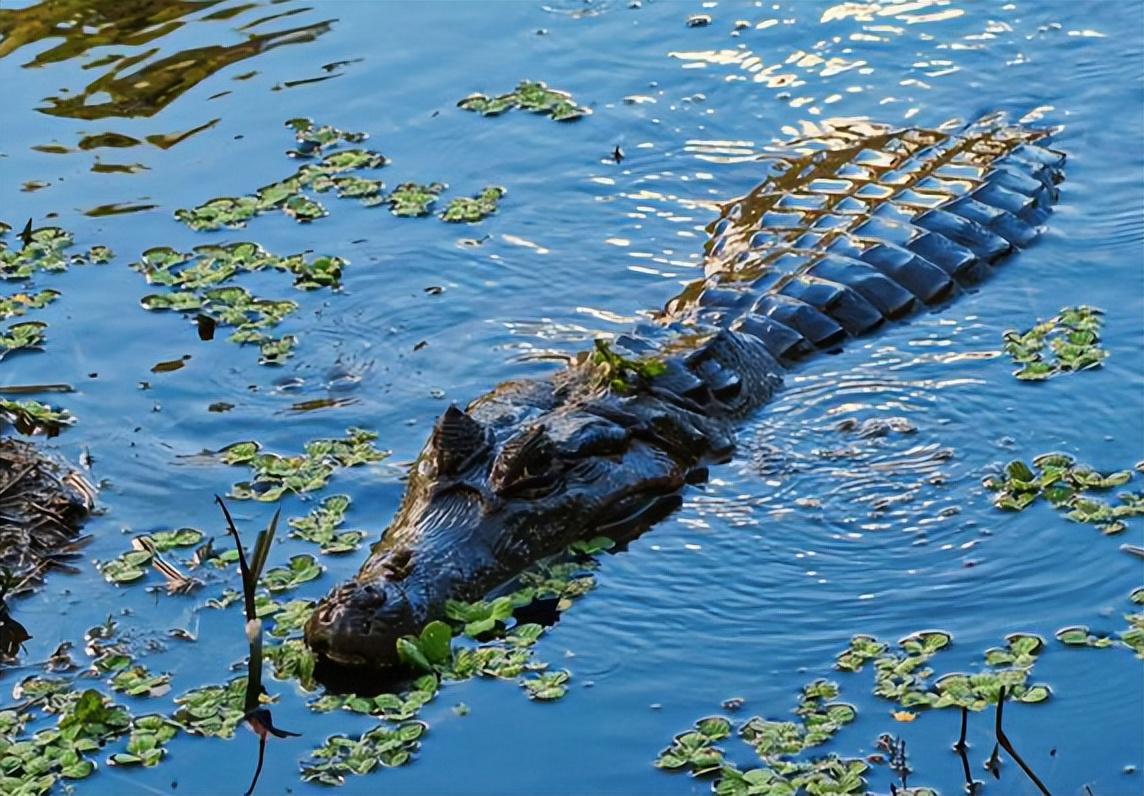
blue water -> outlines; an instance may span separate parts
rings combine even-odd
[[[116,42],[47,65],[28,65],[61,41],[44,37],[0,58],[5,113],[0,141],[0,208],[14,226],[55,213],[82,245],[110,244],[118,259],[44,281],[65,295],[40,315],[51,324],[46,352],[4,360],[2,383],[70,382],[77,392],[52,397],[80,419],[50,446],[74,462],[89,451],[105,512],[87,525],[93,537],[79,575],[57,575],[16,613],[35,633],[26,658],[35,661],[112,613],[142,637],[190,627],[200,639],[146,658],[151,669],[175,673],[174,693],[225,679],[245,648],[237,611],[200,610],[222,583],[186,599],[109,586],[91,564],[126,550],[131,533],[188,525],[221,532],[211,495],[225,492],[242,471],[182,458],[246,438],[285,453],[356,424],[378,430],[389,461],[337,475],[329,491],[353,495],[349,526],[380,532],[400,500],[399,475],[448,401],[466,402],[505,378],[543,375],[558,366],[543,355],[578,351],[597,335],[620,332],[700,273],[703,232],[717,203],[748,191],[763,173],[753,156],[770,143],[845,118],[931,126],[996,110],[1058,130],[1053,144],[1070,156],[1060,200],[1040,241],[952,306],[885,330],[790,374],[785,391],[744,426],[739,453],[676,513],[601,567],[598,586],[539,645],[539,657],[574,672],[569,697],[553,705],[533,705],[512,685],[476,681],[448,687],[422,716],[432,726],[414,765],[348,781],[345,793],[706,793],[708,782],[658,772],[650,763],[672,736],[734,695],[747,700],[741,716],[785,717],[805,681],[835,676],[860,715],[827,749],[846,755],[870,754],[880,731],[906,738],[916,783],[961,793],[956,712],[932,712],[903,725],[870,692],[869,676],[832,673],[830,661],[856,631],[891,639],[928,627],[953,632],[955,646],[934,660],[940,672],[970,669],[1010,631],[1036,632],[1050,640],[1031,677],[1053,687],[1051,702],[1006,710],[1007,733],[1055,794],[1131,795],[1144,791],[1144,678],[1128,650],[1065,650],[1051,636],[1065,624],[1121,629],[1129,591],[1143,583],[1141,561],[1117,550],[1143,541],[1139,521],[1115,540],[1040,505],[1018,515],[996,512],[979,482],[988,467],[1058,449],[1104,470],[1128,468],[1144,456],[1142,9],[1141,3],[645,3],[557,1],[510,3],[187,4],[181,25],[146,43]],[[343,292],[300,294],[275,284],[304,308],[284,329],[299,335],[297,355],[280,369],[257,366],[255,351],[197,339],[193,325],[137,306],[150,289],[127,265],[146,247],[248,239],[280,254],[309,249],[349,259]],[[404,219],[330,198],[331,216],[305,226],[274,213],[226,234],[193,233],[170,218],[174,209],[248,191],[292,172],[284,120],[298,115],[360,131],[393,162],[379,174],[386,183],[444,181],[457,196],[496,183],[509,189],[498,214],[476,227]],[[43,114],[47,96],[73,96],[110,67],[90,65],[110,52],[160,59],[190,48],[244,42],[255,19],[293,13],[254,27],[259,33],[333,20],[328,32],[229,65],[160,107],[146,106],[94,121]],[[1018,384],[998,351],[1002,333],[1082,302],[1106,310],[1104,368],[1036,385]],[[102,768],[79,791],[215,793],[246,786],[256,742],[245,732],[231,742],[178,738],[162,766],[143,772]],[[317,792],[297,779],[297,762],[328,734],[366,729],[367,718],[311,714],[289,683],[277,685],[276,721],[306,736],[271,746],[259,793]],[[593,108],[591,117],[567,125],[517,112],[486,119],[453,107],[469,92],[504,92],[521,79],[543,79]],[[187,130],[219,120],[175,146],[41,153],[33,145],[76,147],[81,137],[110,131],[138,138]],[[863,441],[833,429],[842,418],[906,417],[916,433]],[[325,558],[326,574],[298,592],[314,598],[355,571],[361,555]],[[992,716],[974,716],[969,731],[976,776],[992,745]],[[1013,763],[985,793],[1034,794]],[[292,403],[334,395],[351,403],[314,413],[289,412]],[[84,212],[105,204],[154,205],[154,210],[97,217]],[[254,529],[273,508],[237,503],[238,520]],[[133,175],[92,173],[95,161],[147,166]],[[308,547],[284,538],[271,555],[272,565]],[[190,354],[183,370],[152,375],[152,364]],[[750,749],[729,740],[733,760],[750,765]],[[889,773],[876,767],[871,787],[888,793]],[[695,13],[713,17],[707,28],[684,24]],[[217,400],[236,404],[228,414],[207,412]],[[880,512],[871,500],[903,496]]]

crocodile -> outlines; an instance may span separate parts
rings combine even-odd
[[[996,114],[956,128],[922,129],[850,123],[774,147],[763,159],[771,173],[750,194],[725,204],[707,230],[703,275],[629,333],[569,359],[568,367],[546,378],[507,381],[462,409],[451,405],[436,422],[429,440],[411,467],[398,513],[354,579],[337,586],[317,604],[305,627],[305,640],[321,662],[358,671],[394,666],[398,639],[443,616],[448,600],[477,601],[510,582],[527,567],[589,537],[631,538],[679,505],[685,486],[705,480],[708,466],[731,458],[738,421],[767,401],[780,386],[784,371],[816,352],[829,352],[885,323],[942,306],[986,277],[1008,255],[1029,245],[1040,233],[1058,195],[1066,155],[1048,147],[1048,132],[1011,124]]]

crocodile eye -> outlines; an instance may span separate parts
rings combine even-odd
[[[520,495],[527,492],[534,495],[546,492],[556,483],[559,469],[554,446],[540,425],[524,431],[507,441],[494,462],[490,476],[490,484],[496,493],[503,496]]]
[[[455,406],[450,406],[437,422],[432,437],[433,458],[430,463],[435,469],[435,473],[452,476],[461,472],[487,449],[487,432],[483,425]]]

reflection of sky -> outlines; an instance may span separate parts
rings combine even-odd
[[[66,40],[43,36],[0,59],[6,111],[0,150],[0,205],[9,223],[56,213],[82,247],[104,242],[120,254],[110,267],[76,269],[40,286],[58,288],[44,352],[4,360],[7,384],[73,382],[78,391],[58,397],[80,420],[52,444],[75,462],[89,450],[109,514],[92,521],[88,559],[122,553],[131,532],[184,524],[219,530],[210,494],[226,491],[242,472],[176,458],[251,437],[284,454],[355,424],[377,429],[398,463],[414,457],[445,401],[467,402],[504,378],[540,375],[558,366],[541,355],[576,352],[594,335],[623,331],[702,272],[704,229],[725,201],[757,185],[774,142],[822,135],[843,120],[934,126],[996,110],[1060,129],[1056,144],[1071,155],[1060,203],[1041,241],[949,308],[887,329],[790,374],[785,392],[744,426],[740,454],[679,512],[601,566],[599,586],[542,642],[541,657],[573,670],[571,694],[558,706],[532,706],[513,688],[481,683],[450,687],[424,714],[432,726],[415,765],[351,783],[392,792],[680,792],[707,786],[655,772],[648,763],[673,734],[738,694],[752,713],[783,719],[802,683],[834,675],[861,716],[838,740],[837,752],[861,753],[887,728],[907,736],[918,783],[959,790],[955,715],[935,714],[895,727],[863,678],[832,674],[829,662],[855,631],[892,639],[927,626],[952,630],[955,644],[937,664],[964,671],[1014,629],[1051,635],[1068,623],[1116,631],[1140,569],[1109,540],[1040,506],[1016,516],[995,513],[978,483],[989,467],[1057,448],[1108,471],[1139,460],[1142,431],[1140,152],[1139,14],[1121,4],[875,4],[695,5],[562,2],[500,5],[360,3],[202,6],[132,37],[48,64],[43,57]],[[136,307],[151,288],[125,266],[147,247],[249,239],[279,254],[308,250],[347,258],[344,292],[301,294],[268,276],[255,287],[300,301],[298,355],[280,370],[257,367],[255,351],[198,342],[193,325]],[[302,226],[276,213],[224,234],[196,235],[170,219],[173,209],[250,191],[294,171],[285,119],[302,116],[363,132],[392,162],[378,173],[390,188],[404,181],[447,181],[451,197],[499,183],[509,189],[498,214],[475,228],[391,217],[386,210],[330,200],[330,217]],[[1010,734],[1056,792],[1138,792],[1141,742],[1139,669],[1124,650],[1064,651],[1051,645],[1033,674],[1055,688],[1050,704],[1005,711]],[[176,672],[174,692],[226,678],[244,643],[234,616],[129,588],[112,589],[87,565],[17,611],[32,631],[31,660],[123,608],[156,637],[172,626],[194,627],[200,640],[147,658],[152,670]],[[128,76],[195,48],[237,46],[253,35],[337,18],[330,31],[302,45],[273,49],[206,75],[151,116],[84,120],[37,113],[47,97],[77,96],[106,71]],[[1036,386],[1016,385],[997,352],[1004,329],[1026,327],[1071,302],[1105,308],[1106,367]],[[180,739],[165,763],[131,782],[201,793],[249,778],[252,746]],[[302,792],[294,762],[330,733],[364,730],[357,716],[311,716],[290,685],[276,682],[275,720],[307,736],[271,747],[261,788]],[[567,126],[518,112],[488,119],[453,108],[467,93],[507,91],[522,78],[544,79],[594,108],[591,117]],[[330,488],[353,496],[349,525],[380,531],[402,495],[396,466],[338,474]],[[103,146],[66,154],[31,149],[38,144],[74,150],[85,137],[113,133],[141,142],[217,122],[173,146]],[[917,430],[864,439],[835,427],[840,421],[901,417]],[[298,593],[313,598],[357,568],[356,555],[324,560],[328,573]],[[116,202],[156,205],[133,215],[87,219],[82,210]],[[314,412],[288,413],[290,405],[331,395],[353,400]],[[989,722],[974,719],[975,766],[992,746]],[[96,154],[103,163],[144,164],[136,173],[91,173]],[[239,503],[243,527],[257,527],[270,512]],[[184,369],[153,376],[151,365],[190,354]],[[304,549],[288,538],[272,552],[274,566]],[[711,14],[708,28],[686,28],[687,14]],[[300,516],[308,506],[289,500],[283,516]],[[216,400],[235,404],[225,415],[207,411]],[[449,710],[461,700],[473,709],[464,719]],[[258,17],[297,12],[250,28]],[[49,186],[24,194],[30,179]]]

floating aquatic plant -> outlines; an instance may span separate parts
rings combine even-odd
[[[1101,310],[1086,306],[1064,307],[1057,315],[1045,321],[1040,321],[1025,333],[1011,330],[1004,333],[1004,350],[1020,368],[1013,373],[1018,379],[1032,381],[1044,380],[1062,373],[1074,372],[1099,366],[1108,355],[1100,346]]]
[[[118,671],[112,678],[110,683],[113,690],[132,696],[156,697],[166,694],[170,689],[171,674],[153,674],[144,666],[140,665]]]
[[[892,651],[889,645],[870,636],[858,635],[852,638],[849,647],[836,658],[836,668],[853,672],[861,671],[867,662],[872,662],[875,675],[874,694],[909,709],[959,707],[979,711],[996,702],[1001,689],[1006,688],[1010,699],[1031,703],[1045,701],[1051,694],[1045,685],[1027,685],[1029,673],[1045,643],[1036,635],[1012,634],[1006,637],[1006,647],[989,649],[984,656],[989,670],[970,675],[951,673],[929,683],[934,671],[928,666],[932,658],[952,642],[951,635],[940,631],[927,631],[906,637],[898,642],[898,650]]]
[[[204,231],[242,227],[257,214],[278,210],[300,222],[309,222],[325,216],[328,211],[318,202],[305,191],[325,192],[333,188],[342,198],[357,198],[368,204],[375,204],[382,187],[380,181],[366,179],[346,172],[380,168],[387,163],[386,158],[377,152],[361,149],[338,149],[344,143],[359,143],[366,138],[365,134],[345,132],[329,126],[315,126],[309,119],[291,119],[286,124],[294,129],[298,147],[287,154],[309,161],[293,174],[279,181],[263,186],[250,195],[215,198],[193,208],[175,210],[175,217],[193,230]]]
[[[453,223],[476,223],[493,214],[497,211],[499,200],[506,194],[506,190],[499,186],[487,186],[478,194],[474,197],[460,197],[452,199],[441,214],[441,218],[445,221]]]
[[[25,321],[10,326],[0,334],[0,359],[13,352],[21,350],[36,350],[42,347],[44,340],[44,331],[47,327],[46,323],[35,321]]]
[[[389,453],[377,450],[373,443],[378,434],[358,428],[350,428],[343,439],[319,439],[306,443],[303,454],[290,456],[261,452],[261,446],[253,441],[235,443],[219,451],[219,457],[226,464],[248,466],[253,480],[236,484],[231,491],[231,496],[238,499],[252,499],[273,503],[289,492],[300,494],[323,488],[337,469],[357,466],[383,460]]]
[[[224,685],[210,685],[194,689],[174,699],[178,707],[171,719],[190,734],[227,738],[233,737],[235,730],[242,721],[245,713],[246,679],[240,676],[231,679]]]
[[[408,182],[399,185],[385,197],[385,201],[390,207],[392,213],[397,216],[410,217],[417,217],[430,215],[433,206],[441,192],[447,187],[441,183],[420,184]]]
[[[321,575],[323,568],[314,557],[308,554],[300,554],[292,557],[286,566],[271,568],[262,575],[261,583],[272,593],[278,593],[292,589],[303,583],[316,579]]]
[[[739,726],[738,736],[754,749],[762,765],[744,771],[726,761],[724,750],[715,745],[732,734],[730,720],[717,716],[700,719],[688,732],[680,733],[655,761],[657,767],[703,775],[717,775],[712,790],[720,796],[792,796],[796,793],[829,794],[866,794],[869,760],[834,755],[807,757],[807,752],[828,742],[857,717],[853,706],[837,700],[841,691],[836,683],[819,679],[804,686],[793,720],[777,720],[754,716]],[[871,663],[875,677],[875,694],[906,707],[959,707],[962,711],[981,710],[990,704],[998,705],[997,739],[1035,782],[1039,782],[1017,755],[1001,729],[1000,708],[1004,701],[1042,702],[1049,697],[1048,687],[1027,684],[1028,675],[1045,643],[1037,636],[1011,633],[1004,646],[985,651],[986,670],[976,674],[946,674],[931,684],[930,660],[951,643],[951,635],[940,631],[923,631],[900,640],[895,651],[888,644],[868,635],[856,635],[836,660],[836,669],[857,673]],[[903,743],[884,734],[878,744],[889,753],[893,771],[909,774]],[[929,788],[908,788],[896,791],[914,796],[934,796]],[[916,719],[917,713],[900,710],[893,715],[900,721]]]
[[[0,320],[24,316],[28,311],[42,309],[57,299],[61,294],[57,291],[48,289],[34,293],[17,293],[0,299]]]
[[[65,409],[59,409],[33,400],[17,401],[6,399],[0,399],[0,417],[16,428],[20,433],[29,434],[45,433],[49,436],[55,436],[65,427],[75,423],[75,417]]]
[[[1106,491],[1126,484],[1134,477],[1131,469],[1105,474],[1080,464],[1067,454],[1047,453],[1034,458],[1031,467],[1018,459],[1006,464],[1003,474],[986,476],[983,485],[995,494],[993,499],[995,507],[1010,511],[1023,511],[1041,497],[1072,521],[1095,525],[1106,536],[1123,532],[1127,527],[1125,519],[1144,516],[1144,492],[1122,492],[1118,494],[1119,504],[1113,504],[1094,496],[1093,492]]]
[[[358,530],[338,530],[344,521],[344,515],[350,504],[350,498],[345,495],[334,495],[326,498],[305,517],[289,519],[290,536],[318,544],[322,553],[337,554],[350,552],[357,549],[365,536],[365,532]]]
[[[98,568],[108,582],[119,584],[129,583],[142,579],[150,566],[154,565],[162,572],[161,561],[170,571],[171,566],[159,558],[159,554],[182,548],[193,547],[203,540],[203,532],[193,528],[183,528],[175,530],[154,532],[135,537],[132,541],[132,549],[123,553],[115,558],[100,564]]]
[[[111,765],[129,767],[133,766],[150,767],[158,764],[166,754],[165,744],[172,740],[179,731],[179,725],[164,716],[157,714],[150,714],[133,718],[125,751],[109,755],[108,761]]]
[[[320,154],[325,149],[344,142],[354,144],[363,142],[368,137],[366,133],[344,131],[330,125],[315,125],[310,118],[296,118],[285,121],[285,125],[294,130],[298,148],[287,153],[291,156],[301,158],[310,158]]]
[[[11,711],[0,712],[0,791],[13,794],[37,794],[49,792],[59,781],[84,779],[94,773],[95,765],[89,756],[110,740],[124,733],[131,722],[126,710],[109,702],[107,698],[92,688],[80,692],[66,691],[67,697],[57,705],[58,720],[56,726],[42,729],[28,737],[20,737],[29,716]]]
[[[838,697],[837,684],[818,679],[804,687],[799,705],[795,710],[797,721],[775,721],[756,716],[743,723],[738,732],[739,737],[754,749],[761,763],[760,767],[743,771],[725,761],[725,751],[714,744],[731,736],[733,726],[727,718],[713,716],[698,720],[690,731],[676,735],[671,745],[660,753],[654,765],[669,770],[688,771],[695,776],[719,774],[712,789],[723,796],[790,796],[802,792],[821,794],[857,794],[866,792],[864,776],[869,767],[862,759],[845,759],[832,755],[810,759],[794,759],[808,749],[830,740],[844,725],[853,721],[857,713],[852,706],[828,701]]]
[[[379,767],[396,767],[408,763],[420,745],[420,740],[428,726],[420,721],[406,721],[392,728],[378,726],[366,731],[356,738],[340,735],[330,736],[323,745],[311,752],[311,758],[303,762],[301,776],[304,781],[314,781],[329,785],[342,785],[347,775],[362,775],[367,774]]]
[[[279,364],[289,357],[297,342],[293,335],[274,337],[268,333],[299,308],[296,301],[264,299],[251,295],[245,288],[228,284],[233,279],[243,274],[263,271],[278,271],[293,275],[295,287],[305,290],[339,286],[345,261],[337,257],[321,256],[307,258],[303,253],[279,257],[271,254],[255,243],[242,242],[233,244],[200,246],[184,253],[165,246],[148,249],[132,267],[144,275],[150,283],[170,288],[169,292],[145,296],[141,303],[144,308],[153,311],[173,311],[195,316],[201,337],[206,328],[211,336],[217,326],[234,328],[229,340],[241,344],[259,345],[262,364]]]
[[[1121,646],[1131,649],[1139,659],[1144,659],[1144,609],[1130,613],[1125,613],[1124,617],[1128,624],[1127,628],[1117,632],[1117,637],[1094,634],[1087,626],[1079,625],[1063,628],[1057,631],[1056,638],[1065,645],[1079,647],[1106,648],[1116,646]],[[1134,590],[1129,598],[1135,606],[1144,606],[1144,586]]]
[[[21,235],[23,245],[15,249],[3,238],[12,227],[0,221],[0,280],[28,280],[40,272],[55,273],[66,271],[70,265],[105,264],[113,257],[111,250],[104,246],[95,246],[85,253],[65,253],[74,245],[74,237],[70,232],[58,227],[32,228],[30,222]]]
[[[492,97],[477,93],[469,96],[458,102],[458,108],[479,113],[485,116],[495,116],[511,109],[518,109],[550,116],[555,121],[569,121],[578,119],[591,113],[588,108],[577,105],[568,93],[548,88],[543,82],[533,81],[521,81],[512,92]]]

